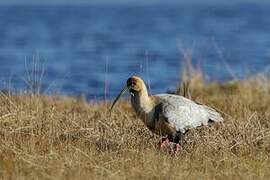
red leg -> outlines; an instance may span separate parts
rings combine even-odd
[[[158,144],[158,148],[161,149],[162,149],[170,153],[170,155],[175,156],[180,152],[182,148],[181,148],[180,144],[172,142],[171,143],[167,136],[164,137],[162,137]]]
[[[180,153],[178,152],[180,152],[182,148],[181,148],[180,144],[176,143],[174,143],[172,148],[171,149],[170,153],[173,157],[174,156],[178,154]]]
[[[159,148],[166,147],[170,144],[170,142],[167,136],[163,137],[162,137],[158,144],[158,146]]]

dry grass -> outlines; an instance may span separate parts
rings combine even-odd
[[[0,97],[0,178],[7,179],[134,179],[255,179],[270,179],[270,80],[261,76],[256,78],[239,82],[232,82],[225,84],[214,83],[205,84],[202,79],[194,78],[190,83],[190,91],[193,99],[215,107],[223,112],[225,123],[189,131],[186,137],[183,152],[173,159],[168,153],[156,150],[156,144],[159,138],[151,133],[135,115],[129,104],[123,100],[109,117],[106,103],[96,103],[88,104],[82,100],[73,98],[52,96],[51,97],[32,95],[7,95],[2,93]]]

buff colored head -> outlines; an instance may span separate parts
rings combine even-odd
[[[144,81],[139,77],[137,76],[133,76],[129,78],[128,79],[125,86],[121,91],[117,97],[115,99],[112,105],[110,110],[112,110],[115,104],[122,95],[124,95],[124,94],[128,89],[129,91],[131,96],[135,96],[137,94],[141,93],[143,91],[147,91],[147,89],[146,89]]]

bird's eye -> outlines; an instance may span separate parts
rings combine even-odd
[[[136,80],[135,80],[131,78],[130,77],[127,81],[127,86],[132,86],[132,87],[136,85]]]
[[[132,80],[131,85],[134,86],[136,85],[136,81]]]

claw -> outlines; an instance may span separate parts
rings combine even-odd
[[[161,148],[169,146],[170,142],[168,138],[169,137],[162,137],[158,144],[158,147]]]
[[[164,149],[165,151],[170,152],[168,153],[172,156],[176,156],[181,151],[181,147],[180,144],[172,142],[169,142],[171,141],[167,138],[169,137],[162,137],[158,144],[158,148],[160,149]]]
[[[176,155],[180,153],[178,152],[180,152],[182,148],[181,148],[180,144],[176,143],[173,143],[170,153],[172,156],[176,156]]]

